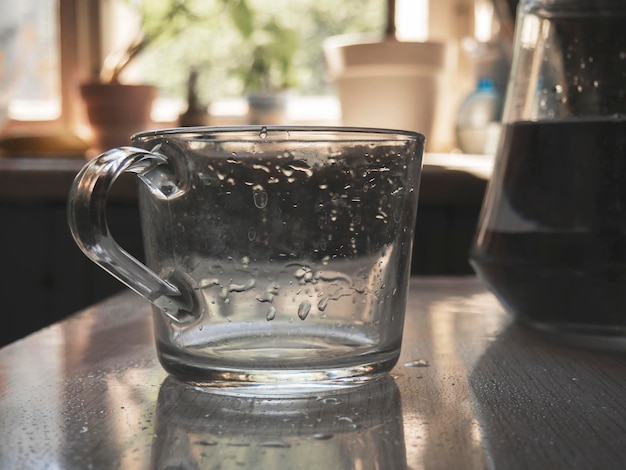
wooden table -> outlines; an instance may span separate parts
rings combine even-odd
[[[267,469],[475,469],[489,468],[576,469],[622,469],[626,464],[626,356],[618,353],[578,349],[555,343],[513,324],[492,295],[473,277],[419,278],[412,279],[401,360],[388,378],[335,397],[288,400],[230,397],[198,392],[168,377],[157,362],[153,345],[150,309],[146,302],[131,292],[113,297],[0,350],[0,469],[174,468]]]

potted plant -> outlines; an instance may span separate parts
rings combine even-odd
[[[263,17],[249,7],[245,0],[229,3],[231,17],[247,48],[248,58],[245,65],[236,70],[242,81],[245,95],[248,102],[248,121],[252,124],[283,124],[287,103],[288,93],[296,84],[296,76],[294,68],[294,59],[299,44],[297,32],[292,28],[285,26],[275,18]]]
[[[98,76],[80,86],[80,92],[85,104],[88,119],[93,135],[93,150],[99,152],[110,148],[127,144],[131,135],[150,126],[151,121],[150,116],[153,102],[157,95],[157,88],[151,85],[122,83],[121,78],[123,72],[146,50],[163,41],[170,39],[184,31],[192,21],[196,21],[197,17],[182,0],[167,0],[162,2],[143,2],[139,5],[133,2],[140,19],[140,26],[137,35],[125,48],[106,57]]]

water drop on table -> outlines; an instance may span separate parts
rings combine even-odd
[[[423,359],[418,359],[404,364],[405,367],[426,367],[430,366],[429,362]]]

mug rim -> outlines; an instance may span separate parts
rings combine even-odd
[[[316,140],[325,140],[325,136],[333,135],[337,137],[345,136],[342,140],[353,141],[358,141],[371,139],[382,140],[409,140],[414,139],[424,145],[426,139],[424,135],[416,131],[371,127],[331,126],[322,126],[262,125],[235,125],[231,126],[211,126],[177,127],[147,130],[136,133],[131,136],[132,141],[142,140],[146,138],[165,137],[178,137],[192,139],[205,138],[211,135],[238,135],[244,136],[256,135],[267,141],[274,141],[279,139],[261,137],[261,133],[287,133],[286,140],[298,140],[299,136],[307,136]]]

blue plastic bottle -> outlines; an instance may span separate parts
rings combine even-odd
[[[501,95],[495,87],[492,79],[484,77],[478,81],[476,88],[462,101],[457,118],[456,129],[457,145],[463,153],[474,154],[494,154],[499,136],[502,107],[502,100]]]

